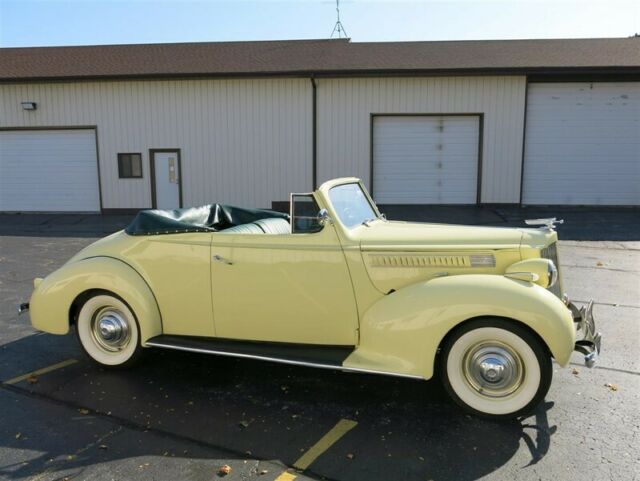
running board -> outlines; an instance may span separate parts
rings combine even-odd
[[[419,376],[352,367],[343,366],[344,360],[356,349],[352,346],[332,346],[278,343],[251,341],[240,341],[236,340],[169,335],[160,335],[146,341],[145,346],[167,349],[265,361],[292,365],[372,374],[376,374],[418,379],[424,379]]]

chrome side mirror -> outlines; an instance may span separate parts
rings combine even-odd
[[[317,218],[317,219],[320,225],[324,225],[333,223],[332,222],[332,220],[328,213],[327,209],[322,208],[318,213]]]

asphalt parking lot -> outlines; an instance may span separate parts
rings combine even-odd
[[[602,359],[594,370],[585,369],[578,354],[565,370],[556,366],[553,384],[544,404],[530,417],[500,424],[479,420],[460,413],[448,400],[437,380],[422,382],[174,352],[150,352],[145,363],[129,371],[103,371],[83,358],[74,336],[53,336],[32,331],[27,316],[17,318],[15,306],[30,297],[32,277],[47,275],[85,245],[127,223],[128,217],[94,216],[0,215],[0,478],[9,480],[114,479],[222,479],[216,472],[225,464],[233,469],[224,479],[296,480],[319,479],[368,481],[459,480],[482,479],[507,480],[639,479],[640,463],[640,210],[560,209],[566,223],[559,227],[563,280],[571,297],[579,303],[594,297],[596,321],[604,336]],[[443,209],[427,212],[386,208],[388,217],[494,225],[522,225],[522,217],[548,216],[546,209]]]

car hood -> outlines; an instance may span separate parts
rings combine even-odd
[[[525,237],[527,245],[534,247],[542,247],[550,242],[549,233],[534,229],[509,228],[409,222],[395,221],[376,221],[367,226],[361,226],[358,231],[362,250],[408,250],[412,251],[436,249],[497,249],[518,248]]]
[[[427,281],[435,277],[469,274],[503,274],[508,266],[525,258],[537,256],[540,248],[550,242],[547,231],[531,229],[508,228],[386,221],[380,220],[358,227],[354,234],[359,236],[363,261],[370,279],[375,288],[382,293],[387,293],[420,281]]]

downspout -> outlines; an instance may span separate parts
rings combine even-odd
[[[314,190],[318,187],[317,182],[317,85],[313,74],[310,78],[312,89],[312,190]]]

